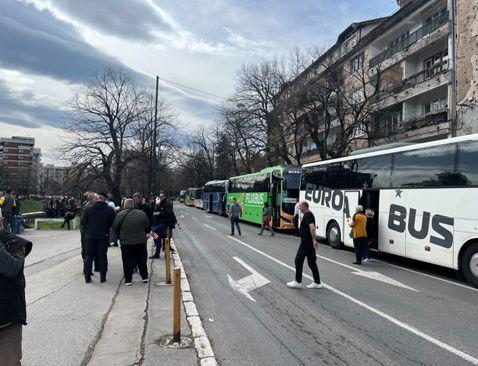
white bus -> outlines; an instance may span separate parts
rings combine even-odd
[[[302,168],[300,199],[308,201],[317,223],[317,235],[326,238],[331,247],[339,248],[343,245],[353,247],[350,229],[347,224],[347,218],[353,215],[358,204],[375,212],[375,229],[370,234],[377,250],[462,271],[466,279],[478,288],[478,134],[392,148],[379,151],[368,151],[347,157],[307,164]]]

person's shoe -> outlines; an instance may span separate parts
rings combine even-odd
[[[312,283],[306,286],[309,289],[319,289],[323,287],[322,284],[313,282]]]
[[[287,283],[288,288],[289,287],[292,288],[300,288],[302,287],[301,283],[299,283],[294,280]]]
[[[125,286],[131,286],[132,284],[132,283],[130,280],[129,282],[125,282]]]
[[[258,233],[258,235],[262,236],[262,233]]]
[[[354,262],[351,264],[361,265],[361,262]]]
[[[232,236],[234,236],[234,233],[229,234]]]
[[[159,253],[157,253],[149,257],[149,259],[159,259],[160,257]]]
[[[240,231],[239,233],[240,237],[242,235]]]
[[[91,277],[89,276],[85,276],[85,281],[86,283],[90,283],[91,281]]]
[[[143,283],[148,283],[149,281],[147,278],[146,279],[142,279]]]
[[[106,278],[101,278],[100,281],[101,283],[105,283],[106,282]]]
[[[276,234],[272,233],[271,234],[270,236],[274,236]]]
[[[369,262],[369,259],[367,258],[364,259],[363,258],[361,263],[365,264]]]

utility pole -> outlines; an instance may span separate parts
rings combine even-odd
[[[152,134],[151,145],[150,171],[150,197],[153,198],[156,193],[156,180],[157,176],[156,165],[157,157],[156,153],[157,131],[157,123],[158,101],[159,77],[160,76],[156,76],[155,102],[154,121]]]
[[[451,120],[451,137],[456,137],[457,131],[457,71],[456,48],[456,34],[457,36],[456,27],[456,0],[450,0],[451,12],[451,104],[450,108]]]

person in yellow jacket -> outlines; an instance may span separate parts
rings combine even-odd
[[[363,206],[359,205],[356,208],[356,212],[353,217],[348,219],[348,225],[352,228],[353,232],[353,239],[356,257],[356,262],[353,262],[353,264],[361,265],[363,251],[364,251],[367,244],[367,233],[366,228],[367,218],[364,213]]]

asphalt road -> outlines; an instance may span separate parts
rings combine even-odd
[[[284,234],[257,236],[258,227],[241,223],[242,236],[230,237],[230,222],[225,218],[176,203],[175,210],[182,229],[174,233],[191,286],[198,310],[219,363],[225,365],[455,365],[478,364],[478,290],[456,280],[450,272],[436,267],[420,265],[386,255],[367,265],[353,266],[354,254],[349,251],[338,251],[321,244],[318,251],[318,264],[324,288],[316,290],[302,289],[290,289],[284,284],[294,278],[294,259],[299,239]],[[311,282],[310,272],[305,262],[305,272],[304,285]],[[261,287],[248,292],[248,286],[254,286],[254,282]],[[246,280],[238,281],[249,276],[253,281]],[[251,276],[252,270],[259,274]]]

